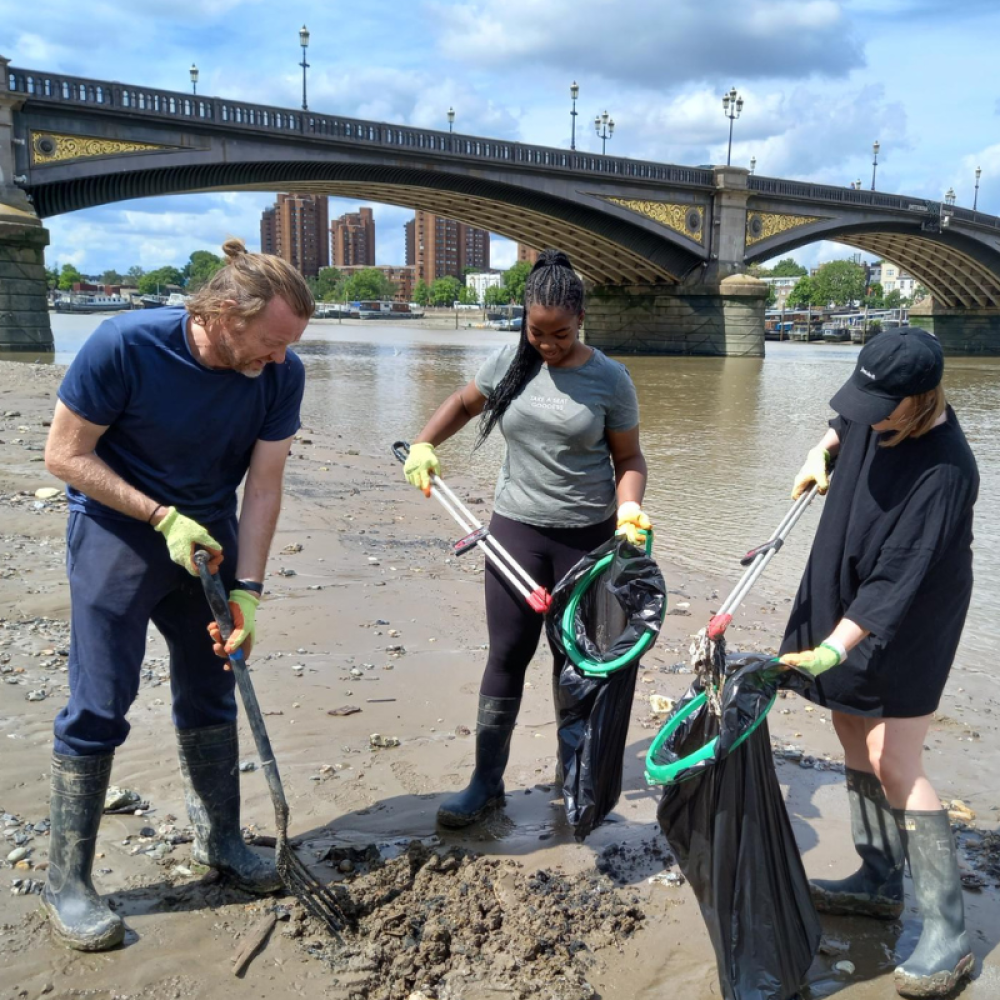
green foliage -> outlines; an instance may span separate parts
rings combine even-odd
[[[893,290],[885,294],[883,301],[884,308],[890,309],[899,308],[901,304],[901,294],[898,289],[893,289]]]
[[[878,282],[873,282],[868,288],[866,300],[869,307],[874,308],[882,308],[884,301],[884,290],[882,284]]]
[[[100,276],[99,283],[106,285],[120,285],[124,283],[123,277],[115,269],[108,269]]]
[[[770,309],[775,306],[777,299],[777,293],[773,283],[768,283],[767,287],[766,308]]]
[[[533,265],[526,261],[521,261],[514,264],[503,276],[503,285],[507,293],[508,301],[519,303],[523,301],[525,284]]]
[[[342,273],[336,267],[321,268],[314,279],[308,279],[315,298],[319,301],[329,302],[336,301],[344,301],[343,287],[345,283],[345,279]]]
[[[460,290],[458,300],[461,305],[478,305],[478,297],[474,288],[467,285],[463,285]]]
[[[504,285],[495,285],[486,288],[484,295],[484,304],[488,307],[493,307],[505,305],[509,302],[509,295]]]
[[[818,302],[824,305],[831,302],[839,306],[849,305],[852,301],[863,301],[865,289],[865,271],[862,265],[850,260],[829,261],[820,267],[815,277],[815,288]]]
[[[808,273],[807,269],[792,258],[780,259],[769,272],[762,272],[763,276],[780,277],[787,277],[806,276]]]
[[[870,337],[881,332],[882,328],[881,320],[870,320],[867,325],[867,336]]]
[[[137,265],[132,265],[126,273],[126,277],[135,285],[145,272],[143,268]]]
[[[182,271],[188,291],[195,291],[203,285],[219,270],[225,265],[223,258],[207,251],[197,250],[191,254],[188,262]]]
[[[793,308],[805,308],[818,303],[817,292],[814,279],[807,275],[800,278],[791,291],[787,299],[787,305]]]
[[[396,285],[385,277],[384,273],[375,268],[364,268],[345,280],[342,284],[342,293],[347,301],[376,300],[390,300],[394,298],[396,290]]]
[[[138,292],[142,295],[163,294],[165,293],[167,285],[182,285],[184,280],[182,272],[174,266],[165,266],[142,275],[137,282]]]
[[[929,292],[927,288],[921,284],[917,284],[915,287],[912,302],[918,302],[929,296]]]
[[[421,279],[416,282],[413,292],[413,299],[418,305],[426,307],[430,302],[430,290],[425,281]]]
[[[45,271],[46,282],[48,289],[53,290],[57,289],[59,285],[60,274],[58,264],[54,264],[51,268],[46,266]]]
[[[457,300],[463,287],[457,278],[450,276],[445,276],[435,280],[430,289],[431,303],[436,306],[451,306]]]
[[[63,291],[71,291],[74,283],[85,281],[84,277],[74,265],[66,263],[62,266],[58,280],[58,288]]]

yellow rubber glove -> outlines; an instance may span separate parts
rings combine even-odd
[[[646,548],[648,535],[652,528],[651,520],[642,510],[639,504],[633,501],[629,501],[622,504],[618,509],[616,534],[625,537],[629,543],[639,548]]]
[[[808,452],[806,460],[803,466],[796,476],[791,494],[791,499],[796,500],[815,483],[820,495],[824,495],[829,489],[828,467],[831,455],[826,449],[816,446]]]
[[[255,613],[261,599],[256,595],[242,589],[236,589],[229,594],[229,607],[233,620],[233,630],[228,640],[223,644],[221,633],[216,622],[211,622],[207,628],[213,641],[213,650],[217,656],[225,659],[238,649],[242,648],[244,655],[248,657],[251,653],[256,635]]]
[[[418,442],[411,445],[408,457],[404,466],[404,474],[409,483],[419,488],[429,497],[431,484],[430,474],[440,475],[441,467],[433,445],[426,442]]]
[[[828,639],[814,649],[798,653],[788,654],[780,658],[780,663],[796,668],[815,677],[824,672],[842,663],[846,656],[844,648],[834,641]]]
[[[155,526],[155,530],[163,535],[167,544],[172,561],[183,567],[193,576],[198,577],[198,569],[192,561],[196,545],[205,548],[210,553],[209,572],[214,575],[223,560],[222,547],[201,524],[179,513],[175,507],[170,507],[161,521]]]

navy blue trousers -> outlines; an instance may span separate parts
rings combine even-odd
[[[110,753],[124,742],[131,728],[125,718],[138,692],[148,625],[151,620],[165,638],[169,650],[173,722],[181,730],[228,723],[236,719],[235,679],[214,652],[206,627],[212,618],[199,580],[171,561],[164,538],[150,526],[136,520],[120,521],[71,511],[67,529],[67,567],[71,596],[71,640],[68,666],[70,699],[54,723],[56,753],[81,756]],[[220,570],[227,591],[233,587],[237,561],[237,523],[235,517],[204,526],[223,547],[225,558]]]

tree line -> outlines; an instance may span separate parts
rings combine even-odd
[[[188,292],[195,291],[211,278],[225,263],[222,257],[207,251],[197,250],[192,253],[187,263],[181,268],[166,266],[148,272],[137,265],[132,266],[123,275],[114,269],[108,269],[98,276],[85,276],[73,264],[55,265],[46,269],[48,287],[53,290],[71,291],[74,284],[91,282],[96,284],[135,287],[140,295],[157,294],[171,285],[184,288]]]
[[[792,308],[834,305],[838,306],[863,305],[876,309],[888,309],[908,306],[926,296],[928,291],[921,285],[915,287],[912,299],[902,296],[897,288],[886,293],[879,282],[868,282],[869,271],[855,260],[839,260],[827,262],[818,268],[815,275],[810,275],[806,269],[792,258],[783,258],[772,269],[757,267],[750,269],[758,277],[799,277],[786,300],[786,305]],[[774,285],[769,285],[767,307],[773,306],[777,300]]]

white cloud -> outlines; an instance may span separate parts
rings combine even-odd
[[[509,269],[517,260],[517,246],[515,242],[502,237],[492,236],[490,243],[490,259],[492,268],[504,270]]]
[[[662,87],[686,80],[734,76],[742,79],[765,77],[795,78],[815,74],[841,76],[863,63],[862,50],[838,0],[716,0],[682,0],[653,4],[646,0],[530,0],[482,0],[476,3],[449,3],[433,0],[427,8],[437,22],[441,52],[451,59],[487,66],[557,68],[579,75],[586,68],[608,78]]]

